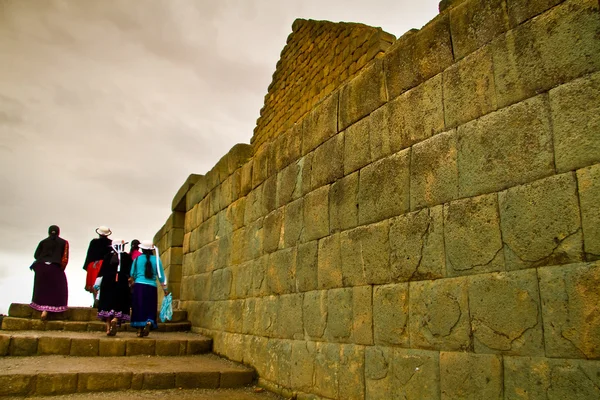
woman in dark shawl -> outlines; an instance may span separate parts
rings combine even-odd
[[[112,336],[116,335],[118,325],[120,327],[122,322],[128,322],[130,319],[130,290],[128,281],[130,276],[130,272],[132,260],[129,254],[125,252],[125,246],[126,242],[121,240],[113,240],[110,253],[105,256],[96,282],[96,289],[99,290],[98,315],[98,319],[105,321],[107,335]]]
[[[83,269],[86,270],[86,279],[85,290],[93,294],[93,302],[92,307],[96,307],[97,303],[97,292],[94,288],[95,281],[101,268],[104,257],[110,252],[112,240],[108,238],[112,233],[108,227],[104,226],[100,226],[95,230],[99,237],[91,240],[88,249],[84,263]]]
[[[63,312],[67,310],[68,296],[68,288],[66,276],[64,272],[69,258],[69,245],[67,241],[59,237],[60,230],[58,226],[53,225],[48,228],[49,236],[38,244],[37,248],[34,254],[35,260],[34,264],[30,267],[35,273],[34,285],[32,299],[30,306],[34,309],[42,312],[41,316],[42,320],[46,320],[48,312]]]

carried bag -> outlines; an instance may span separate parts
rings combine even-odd
[[[173,313],[172,308],[172,295],[170,292],[168,295],[164,296],[161,307],[160,313],[159,315],[162,322],[170,321],[172,318]]]

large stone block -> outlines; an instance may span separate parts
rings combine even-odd
[[[10,343],[11,339],[10,335],[6,335],[2,334],[1,336],[0,334],[0,356],[5,356],[9,354]]]
[[[411,211],[426,206],[431,206],[455,200],[458,196],[457,136],[456,131],[452,131],[439,134],[427,140],[414,145],[411,152],[410,185],[410,205]]]
[[[331,185],[329,196],[329,206],[330,230],[332,233],[356,227],[358,223],[358,191],[359,173],[356,172],[341,179]]]
[[[252,180],[253,160],[251,159],[242,166],[241,173],[241,177],[240,196],[244,196],[248,194],[252,189]]]
[[[440,399],[440,377],[439,356],[438,352],[408,349],[395,348],[393,355],[393,364],[392,368],[393,378],[393,399],[422,399],[435,400]]]
[[[271,175],[264,183],[261,187],[262,189],[261,195],[263,199],[264,207],[263,216],[276,209],[276,203],[277,197],[276,193],[277,187],[277,175]]]
[[[301,146],[302,142],[302,123],[296,123],[292,128],[275,138],[275,165],[276,171],[280,171],[297,160],[300,156],[302,150]]]
[[[446,128],[451,128],[470,121],[497,109],[497,105],[494,82],[491,46],[485,46],[447,69],[443,75],[444,108],[445,124]]]
[[[277,197],[276,201],[277,207],[284,206],[301,196],[302,170],[303,163],[295,162],[289,165],[280,171],[277,176]]]
[[[12,356],[32,356],[37,354],[38,344],[38,338],[34,336],[13,336],[10,341],[9,350],[9,354]]]
[[[477,197],[458,200],[444,205],[444,235],[446,255],[446,267],[448,276],[455,276],[472,274],[484,272],[501,271],[505,269],[502,238],[501,234],[496,193]]]
[[[409,287],[407,283],[398,283],[400,284],[383,285],[375,286],[373,292],[373,321],[374,343],[377,345],[389,345],[405,347],[409,347],[409,329],[408,325],[409,311]]]
[[[305,392],[309,392],[312,388],[313,384],[314,366],[314,362],[316,350],[315,343],[310,341],[292,341],[292,351],[291,366],[293,371],[290,382],[292,387]]]
[[[458,5],[450,10],[450,21],[454,54],[456,59],[462,58],[489,42],[497,36],[508,30],[508,17],[506,7],[505,0],[469,0],[462,2]]]
[[[577,172],[577,180],[581,213],[585,255],[587,260],[593,260],[600,259],[600,165],[596,165],[591,167],[582,169]]]
[[[467,278],[454,278],[410,283],[410,301],[409,305],[410,313],[410,339],[411,347],[450,351],[468,351],[472,349],[471,332],[469,317]]]
[[[548,90],[558,85],[600,69],[600,42],[597,38],[600,33],[600,20],[598,16],[599,3],[594,0],[571,0],[565,2],[546,13],[519,26],[493,42],[495,80],[498,103],[500,108]]]
[[[486,274],[469,277],[469,306],[475,353],[499,353],[513,355],[539,356],[544,354],[542,320],[537,275],[534,269],[493,274]]]
[[[394,388],[395,383],[393,378],[393,362],[394,356],[393,349],[389,347],[377,346],[368,346],[365,350],[365,391],[367,400],[388,400],[393,398]]]
[[[542,95],[503,109],[461,126],[458,129],[458,151],[459,197],[473,196],[500,190],[554,174],[553,150],[547,97]]]
[[[385,71],[388,94],[390,100],[395,98],[407,90],[414,87],[441,72],[453,63],[454,59],[450,34],[450,28],[449,13],[444,13],[435,18],[418,31],[411,31],[401,37],[386,51],[385,60]]]
[[[341,247],[340,242],[340,234],[335,234],[319,240],[318,249],[318,289],[326,289],[340,287],[342,286]]]
[[[313,150],[332,136],[337,133],[338,99],[338,93],[336,92],[319,103],[302,121],[302,155],[305,155]]]
[[[98,355],[102,357],[108,357],[125,356],[126,352],[126,341],[112,338],[107,340],[102,340],[104,339],[99,340],[99,348]]]
[[[252,284],[252,292],[253,296],[264,296],[269,294],[268,282],[267,275],[267,268],[269,256],[266,255],[253,261]]]
[[[372,161],[371,156],[370,140],[372,120],[372,115],[361,120],[350,126],[343,132],[344,140],[343,171],[345,176],[367,165]]]
[[[341,345],[340,348],[339,385],[339,398],[350,400],[363,400],[365,395],[364,390],[364,356],[365,350],[363,346],[347,345]]]
[[[282,294],[295,292],[296,288],[296,277],[295,273],[296,267],[296,248],[288,248],[272,253],[268,258],[267,281],[270,294]]]
[[[122,372],[82,372],[77,374],[77,392],[88,392],[107,391],[124,390],[130,388],[132,381],[132,372]]]
[[[302,244],[297,247],[296,270],[296,288],[298,292],[302,292],[314,290],[318,289],[318,241],[314,241]]]
[[[410,175],[409,167],[410,161],[410,150],[406,150],[373,163],[364,168],[360,172],[359,180],[358,211],[359,221],[361,225],[379,221],[405,213],[409,210],[409,197]]]
[[[525,2],[517,0],[506,0],[510,27],[512,28],[537,15],[542,13],[556,5],[564,1],[565,0],[532,0]]]
[[[353,304],[352,297],[352,288],[342,288],[338,289],[332,289],[328,291],[327,298],[327,307],[328,313],[325,337],[329,339],[328,341],[337,342],[345,342],[350,338],[352,331]]]
[[[353,79],[341,88],[339,98],[339,126],[340,130],[344,130],[355,122],[366,116],[384,104],[387,100],[385,77],[383,65],[383,59],[375,59],[372,63],[367,66]]]
[[[314,366],[314,393],[327,398],[338,398],[340,358],[340,346],[336,344],[326,343],[318,342],[320,343],[316,343],[316,354]]]
[[[598,384],[600,380],[600,363],[596,361],[562,360],[546,358],[520,357],[504,357],[504,381],[505,399],[594,399],[600,397],[600,388]]]
[[[562,264],[581,261],[583,257],[582,251],[583,243],[581,232],[581,223],[576,181],[573,172],[554,176],[525,185],[512,188],[498,194],[505,257],[507,269],[517,269],[547,265]]]
[[[142,355],[151,356],[155,355],[155,340],[141,339],[134,339],[128,341],[126,347],[126,356],[138,356]]]
[[[456,352],[442,352],[440,355],[440,373],[441,399],[460,399],[479,400],[483,399],[496,400],[503,400],[503,391],[502,360],[500,356],[484,354],[479,354]]]
[[[290,385],[291,366],[292,346],[291,342],[274,339],[272,339],[267,342],[266,354],[268,365],[268,372],[264,376],[265,378],[278,383],[285,387],[289,387]]]
[[[276,327],[276,332],[279,337],[286,339],[304,339],[304,327],[302,318],[303,314],[303,294],[291,294],[289,295],[284,295],[279,297],[279,315],[277,319],[278,323],[278,327]]]
[[[392,279],[389,263],[390,252],[389,241],[389,222],[386,220],[379,223],[360,227],[347,231],[341,232],[340,237],[342,281],[344,286],[358,286],[368,284],[382,284],[389,283]]]
[[[304,293],[303,302],[303,319],[304,331],[310,338],[319,339],[323,338],[327,324],[328,312],[328,302],[327,297],[328,291],[313,291]]]
[[[67,337],[59,337],[43,336],[38,339],[37,354],[42,355],[70,355],[71,338]]]
[[[420,85],[408,91],[386,105],[384,118],[387,118],[386,128],[390,136],[390,146],[395,151],[399,151],[445,130],[443,95],[442,74],[439,74]]]
[[[46,396],[61,395],[73,393],[77,392],[77,373],[67,373],[61,372],[59,373],[41,373],[37,374],[36,385],[36,389],[35,391],[36,395]]]
[[[443,224],[443,205],[396,217],[390,221],[390,233],[389,237],[390,251],[390,264],[392,279],[400,281],[441,278],[446,276]]]
[[[554,146],[557,172],[563,172],[583,167],[600,162],[600,73],[595,73],[558,87],[549,92],[550,104],[552,114]]]
[[[297,245],[300,241],[302,237],[304,218],[304,199],[302,198],[292,202],[285,206],[283,224],[283,247],[289,247]]]
[[[303,199],[303,234],[302,238],[303,242],[306,242],[321,238],[329,234],[329,195],[330,185],[324,186],[306,195]]]
[[[335,181],[344,175],[344,134],[342,133],[334,136],[317,148],[314,152],[311,171],[311,189],[315,189]]]
[[[244,216],[246,205],[246,197],[243,197],[230,205],[227,209],[227,219],[231,222],[233,230],[236,230],[244,226]]]
[[[264,219],[264,251],[267,253],[272,253],[278,249],[283,235],[282,228],[283,224],[284,208],[280,208],[268,214]]]
[[[538,271],[542,304],[546,351],[546,356],[550,357],[600,359],[600,319],[598,315],[598,306],[600,302],[600,262],[595,263],[581,264],[540,268]]]
[[[263,220],[262,218],[252,223],[245,228],[244,245],[244,254],[243,261],[246,261],[258,258],[263,254],[264,233],[263,226]]]
[[[373,305],[372,301],[373,297],[373,286],[367,284],[367,286],[352,287],[352,308],[353,312],[352,321],[352,334],[350,340],[351,343],[366,345],[373,345]]]
[[[252,187],[255,188],[258,186],[268,178],[269,167],[268,165],[269,159],[270,145],[266,144],[259,149],[256,153],[253,158],[252,179]]]

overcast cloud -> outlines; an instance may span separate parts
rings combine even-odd
[[[137,239],[152,238],[168,217],[173,196],[190,173],[206,173],[235,143],[249,143],[277,62],[295,18],[355,22],[380,27],[398,37],[412,28],[420,28],[437,14],[438,1],[388,0],[227,0],[212,1],[186,0],[0,0],[0,313],[6,313],[10,302],[30,302],[33,276],[29,269],[37,243],[46,236],[48,225],[57,224],[71,245],[71,261],[67,268],[71,306],[88,306],[91,302],[83,288],[85,276],[82,266],[89,241],[95,237],[94,228],[106,224],[114,231],[112,238]]]

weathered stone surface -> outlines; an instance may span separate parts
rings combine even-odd
[[[518,0],[507,0],[507,4],[510,27],[512,28],[533,17],[546,11],[556,5],[564,1],[565,0],[531,0],[527,2],[523,2]]]
[[[219,387],[220,375],[218,372],[206,371],[202,371],[198,372],[177,372],[175,380],[175,386],[183,388],[215,388]]]
[[[253,296],[264,296],[269,294],[268,281],[267,276],[268,254],[253,261],[252,284],[252,292]]]
[[[0,356],[5,356],[9,354],[9,352],[11,337],[8,335],[1,334],[3,335],[0,335]]]
[[[352,288],[342,288],[338,289],[332,289],[328,291],[327,298],[327,304],[328,315],[325,336],[329,341],[336,342],[345,342],[350,337],[352,332],[353,316]]]
[[[328,317],[327,300],[328,291],[312,291],[304,293],[303,310],[303,323],[306,334],[311,338],[318,339],[322,338],[325,332]]]
[[[303,163],[295,162],[289,165],[280,171],[277,176],[277,199],[276,201],[277,207],[283,206],[300,197],[301,195],[301,175],[302,170],[301,170]]]
[[[295,274],[296,266],[296,248],[287,248],[273,253],[268,257],[267,282],[270,293],[277,294],[291,293],[295,291],[296,285],[296,278]]]
[[[390,398],[407,399],[424,399],[433,400],[440,399],[440,377],[439,356],[439,352],[396,348],[393,355],[393,397]]]
[[[302,292],[314,290],[318,289],[318,266],[317,262],[318,248],[318,241],[313,241],[299,245],[297,249],[296,268],[296,287],[297,291]]]
[[[578,264],[540,268],[538,271],[543,309],[543,317],[546,348],[546,356],[551,357],[600,359],[600,319],[598,315],[598,309],[600,302],[600,262]]]
[[[264,183],[261,187],[262,189],[261,195],[263,199],[264,207],[264,215],[269,213],[276,209],[276,203],[277,197],[276,193],[277,187],[277,175],[271,175]]]
[[[250,160],[242,166],[241,173],[241,179],[240,196],[244,196],[248,194],[252,189],[252,180],[253,160]]]
[[[382,59],[375,59],[371,64],[366,67],[353,79],[341,88],[339,102],[339,127],[342,131],[355,122],[366,116],[386,102],[387,98],[385,78]]]
[[[1,322],[2,324],[2,330],[31,330],[32,320],[23,318],[3,317]]]
[[[326,289],[340,287],[342,286],[341,247],[340,242],[340,234],[335,234],[319,240],[318,249],[318,289]]]
[[[35,391],[36,395],[49,396],[73,393],[77,391],[77,373],[41,373],[37,375]]]
[[[308,341],[294,341],[292,344],[292,349],[291,368],[295,372],[291,374],[291,386],[307,392],[312,390],[314,370],[314,361],[316,350],[314,342]]]
[[[542,319],[536,270],[529,269],[521,271],[480,275],[469,277],[469,307],[475,352],[480,353],[499,353],[513,355],[521,355],[538,356],[544,354]]]
[[[402,214],[409,210],[409,176],[410,150],[406,150],[371,164],[361,170],[359,178],[359,208],[358,212],[359,224],[367,224]],[[382,186],[382,182],[387,183]]]
[[[343,171],[345,176],[363,167],[372,162],[371,155],[370,140],[370,132],[372,116],[368,116],[350,126],[343,132],[344,142]]]
[[[522,102],[513,106],[502,109],[459,127],[458,136],[459,197],[463,197],[498,191],[509,187],[539,179],[554,174],[553,152],[549,113],[546,96],[542,95]]]
[[[144,355],[155,355],[155,340],[141,339],[135,339],[127,341],[126,354],[127,356]]]
[[[517,269],[547,265],[562,264],[581,261],[583,242],[582,238],[579,206],[577,195],[576,181],[573,173],[568,173],[540,180],[527,185],[515,187],[498,194],[503,240],[505,244],[504,251],[507,269]]]
[[[548,90],[560,84],[600,69],[600,43],[597,39],[600,29],[600,21],[597,17],[599,6],[596,0],[573,0],[565,2],[546,13],[510,31],[492,44],[494,57],[495,82],[499,108]]]
[[[410,209],[415,210],[427,206],[431,206],[455,200],[458,196],[457,137],[456,130],[436,135],[429,139],[414,145],[411,154],[410,183]]]
[[[253,161],[254,161],[252,171],[252,187],[255,188],[265,181],[269,176],[269,165],[268,167],[270,146],[269,144],[263,146],[254,154]]]
[[[169,389],[174,387],[175,381],[175,373],[165,373],[159,372],[155,373],[151,372],[143,373],[143,380],[142,389],[146,390]]]
[[[42,355],[70,355],[71,338],[67,337],[59,337],[43,336],[38,339],[37,354]]]
[[[303,223],[304,221],[304,199],[302,198],[292,202],[285,206],[283,222],[283,247],[289,247],[297,245],[301,240],[304,227]]]
[[[264,237],[263,222],[262,218],[247,226],[245,231],[244,242],[244,256],[243,261],[246,261],[258,258],[263,254],[263,245]]]
[[[577,180],[579,195],[579,202],[581,210],[582,225],[585,255],[587,260],[595,260],[600,259],[600,165],[596,165],[591,167],[582,169],[577,172]]]
[[[497,105],[494,82],[491,46],[485,46],[447,69],[443,75],[444,107],[445,124],[446,128],[452,128],[477,118],[497,109]]]
[[[302,155],[305,155],[313,150],[332,136],[337,133],[338,96],[337,92],[320,102],[304,119],[302,123]]]
[[[311,173],[311,189],[316,189],[325,185],[333,182],[340,178],[344,175],[344,137],[343,133],[334,136],[325,142],[314,151]]]
[[[461,3],[450,10],[450,21],[454,54],[456,59],[462,58],[489,42],[497,36],[508,30],[508,18],[505,1],[503,0],[468,0]]]
[[[446,267],[448,276],[457,276],[484,272],[501,271],[505,269],[503,247],[496,194],[458,200],[444,205],[444,235],[446,255]]]
[[[349,400],[364,400],[364,347],[352,345],[340,345],[340,356],[339,375],[338,379],[339,385],[339,391],[338,398]]]
[[[31,356],[37,354],[38,342],[38,338],[33,336],[15,336],[10,339],[9,354],[12,356]]]
[[[125,356],[126,354],[126,347],[127,341],[123,340],[111,338],[106,340],[100,339],[98,349],[98,355],[102,357],[106,357]]]
[[[88,372],[83,373],[78,373],[77,386],[77,392],[86,392],[107,391],[122,390],[127,389],[130,387],[132,380],[132,372],[100,372],[96,373]]]
[[[371,400],[388,400],[393,398],[394,387],[393,374],[393,360],[394,356],[392,348],[380,346],[368,346],[365,350],[365,385],[366,399]]]
[[[31,318],[32,316],[33,309],[27,304],[17,303],[11,303],[9,307],[8,314],[10,317],[19,318]]]
[[[276,327],[276,332],[279,337],[286,339],[304,339],[304,333],[302,315],[303,317],[303,295],[299,294],[282,295],[279,300],[279,315],[277,319],[278,323],[278,327]]]
[[[550,104],[552,116],[556,165],[558,172],[563,172],[583,167],[600,162],[600,73],[595,73],[558,87],[549,92]]]
[[[499,400],[503,399],[502,364],[501,356],[457,352],[440,352],[440,373],[441,399],[470,399],[474,400],[489,399],[495,399]]]
[[[320,343],[316,343],[316,354],[314,366],[314,392],[319,395],[330,398],[338,398],[339,377],[340,359],[340,350],[339,345],[335,344],[318,342]]]
[[[399,151],[445,130],[443,96],[442,74],[439,74],[420,85],[404,93],[394,100],[389,102],[386,106],[387,110],[384,116],[387,120],[386,128],[391,136],[390,145],[394,151]]]
[[[275,140],[275,166],[277,171],[281,171],[281,170],[294,162],[300,157],[302,149],[301,147],[302,139],[302,123],[298,123],[284,133],[278,136]]]
[[[374,341],[376,345],[391,345],[408,347],[409,343],[409,331],[408,327],[409,309],[409,288],[407,283],[375,286],[373,292],[373,321]]]
[[[210,300],[225,300],[229,299],[231,293],[233,280],[233,276],[232,272],[230,268],[224,269],[218,269],[212,272],[211,278],[210,291]]]
[[[373,286],[367,284],[367,286],[352,287],[352,309],[353,313],[352,320],[352,335],[349,341],[356,344],[373,345],[373,306],[372,302],[373,296]]]
[[[454,278],[410,283],[410,316],[409,320],[410,326],[410,339],[411,347],[451,351],[468,351],[472,349],[468,297],[467,278]]]
[[[599,380],[600,365],[597,361],[560,360],[545,358],[521,357],[504,357],[504,386],[506,399],[517,399],[521,398],[538,399],[594,399],[600,396]]]
[[[360,227],[347,231],[341,232],[340,237],[342,282],[344,286],[358,286],[368,284],[382,284],[391,282],[391,275],[389,265],[389,223],[387,220],[382,222]]]
[[[329,234],[329,193],[330,185],[324,186],[306,195],[303,199],[303,234],[302,238],[303,242],[319,239]]]
[[[388,94],[390,100],[395,98],[407,90],[414,87],[444,70],[453,63],[454,59],[450,34],[450,27],[449,14],[445,13],[438,16],[418,31],[412,31],[400,37],[386,53],[385,58],[385,71]]]
[[[311,173],[313,160],[314,156],[314,152],[310,152],[299,160],[300,172],[297,179],[297,186],[299,186],[300,190],[299,192],[301,196],[308,194],[312,190],[311,179],[312,174]]]
[[[284,208],[280,208],[268,214],[264,219],[264,249],[265,253],[271,253],[277,250],[280,244],[282,237],[282,230],[283,222]]]
[[[427,279],[435,279],[444,277],[446,273],[443,228],[443,205],[406,214],[391,220],[389,240],[390,246],[390,263],[392,279],[400,281]]]
[[[359,174],[356,172],[341,179],[331,185],[329,196],[329,206],[330,230],[332,233],[356,227],[358,223],[358,190]]]

